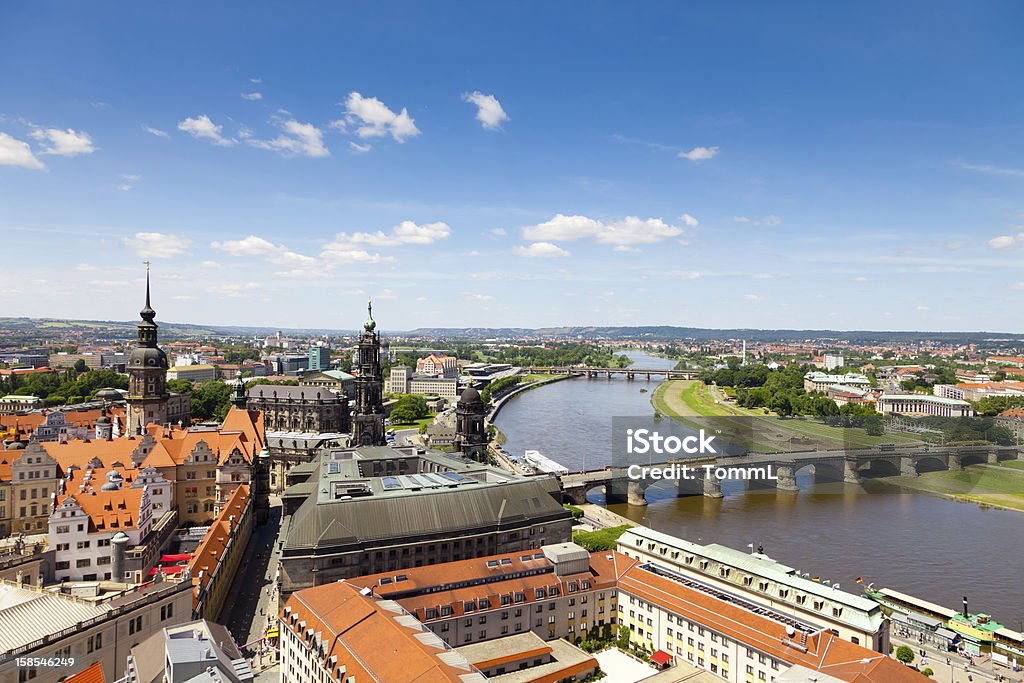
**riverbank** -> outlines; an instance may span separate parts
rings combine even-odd
[[[986,507],[1024,512],[1024,468],[1024,461],[1010,461],[1004,463],[971,465],[960,471],[944,471],[928,472],[915,477],[885,477],[877,481],[911,491],[920,492],[960,502],[975,504]]]

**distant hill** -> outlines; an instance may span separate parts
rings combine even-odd
[[[385,335],[439,339],[468,340],[534,338],[597,340],[638,340],[661,341],[744,339],[750,341],[842,340],[862,344],[887,342],[908,343],[925,340],[951,344],[982,343],[992,346],[1010,346],[1024,344],[1024,335],[1014,333],[966,332],[870,331],[839,331],[822,329],[788,330],[770,330],[746,328],[729,328],[717,329],[660,325],[656,326],[572,326],[535,328],[515,327],[422,327],[407,331],[385,330]],[[0,318],[0,337],[8,344],[32,337],[86,336],[97,341],[134,339],[137,321],[96,321],[41,318],[9,318]],[[159,321],[162,339],[268,336],[279,330],[288,335],[317,336],[323,335],[336,336],[357,334],[357,330],[322,328],[285,328],[266,326],[221,326]]]

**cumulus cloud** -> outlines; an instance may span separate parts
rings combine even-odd
[[[634,216],[628,216],[612,222],[606,222],[583,216],[558,214],[547,222],[523,228],[523,239],[538,241],[571,241],[586,238],[593,238],[597,243],[616,246],[629,246],[655,243],[667,238],[677,236],[683,233],[683,229],[666,223],[660,218],[641,219]]]
[[[170,258],[184,253],[191,240],[179,237],[177,235],[158,232],[137,232],[131,237],[122,238],[122,242],[125,246],[135,251],[137,256],[145,258]]]
[[[678,156],[689,160],[695,162],[707,160],[714,158],[719,153],[719,147],[710,147],[698,146],[688,151],[682,151],[678,152]]]
[[[256,101],[261,100],[263,96],[260,92],[251,92],[247,93],[243,93],[241,98],[251,101]]]
[[[1013,248],[1024,242],[1024,232],[1019,232],[1014,235],[1003,235],[990,239],[987,243],[990,248],[998,250]],[[1013,226],[1016,228],[1024,226]]]
[[[293,119],[280,121],[282,134],[271,140],[246,139],[246,143],[256,148],[276,151],[285,156],[295,156],[324,157],[331,154],[324,144],[322,131],[312,124],[308,123],[301,123]]]
[[[476,118],[486,130],[500,130],[503,123],[510,119],[500,103],[493,95],[487,95],[477,91],[462,94],[463,100],[476,106],[477,110]]]
[[[507,235],[505,228],[498,227],[490,230],[490,234],[497,237],[502,237]]]
[[[345,102],[346,111],[344,117],[331,123],[331,127],[343,131],[348,131],[354,129],[354,133],[361,138],[391,137],[401,144],[407,139],[419,135],[420,131],[404,106],[397,114],[375,97],[366,98],[354,90],[348,96]]]
[[[155,136],[163,138],[168,138],[169,134],[165,131],[147,125],[143,125],[142,128],[145,131]]]
[[[44,170],[45,166],[33,153],[28,143],[17,139],[5,133],[0,132],[0,165],[13,166],[38,170]]]
[[[75,270],[79,272],[93,272],[99,270],[96,266],[86,263],[81,263],[76,266]]]
[[[685,212],[680,218],[688,227],[699,227],[699,221],[693,216]]]
[[[42,153],[47,154],[65,156],[74,156],[82,154],[89,154],[95,151],[91,137],[83,131],[77,131],[73,129],[41,128],[35,128],[29,135],[42,144]]]
[[[189,134],[198,139],[207,139],[219,146],[232,146],[238,143],[236,139],[223,137],[222,132],[223,125],[214,124],[207,115],[204,114],[197,117],[189,117],[178,123],[178,129]]]
[[[570,252],[551,243],[542,241],[540,242],[535,242],[527,246],[516,246],[513,252],[520,256],[530,258],[559,258],[571,256]]]
[[[450,227],[445,222],[437,222],[419,225],[412,221],[407,220],[392,228],[390,232],[378,231],[372,232],[338,233],[334,240],[334,244],[357,245],[368,245],[376,247],[394,247],[409,244],[428,245],[449,237],[451,233]]]
[[[350,141],[349,144],[352,151],[360,154],[370,152],[373,146],[369,144],[360,144],[354,141]]]

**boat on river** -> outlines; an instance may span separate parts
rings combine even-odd
[[[542,453],[536,450],[526,450],[523,457],[526,462],[536,470],[545,473],[559,475],[566,475],[570,472],[566,467],[542,454]]]

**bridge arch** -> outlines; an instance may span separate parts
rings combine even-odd
[[[917,474],[922,474],[930,472],[943,471],[948,470],[948,463],[946,459],[938,456],[926,456],[919,459],[914,463],[914,467]]]
[[[812,462],[798,468],[795,473],[796,478],[800,481],[809,479],[814,483],[821,483],[842,482],[844,479],[844,475],[842,463],[835,464],[830,462]]]
[[[858,469],[859,476],[863,478],[871,478],[897,476],[901,475],[899,464],[888,459],[880,458],[875,458],[863,462]]]
[[[983,454],[972,453],[970,454],[961,455],[960,461],[962,467],[979,464],[983,464],[987,462],[987,457]]]

